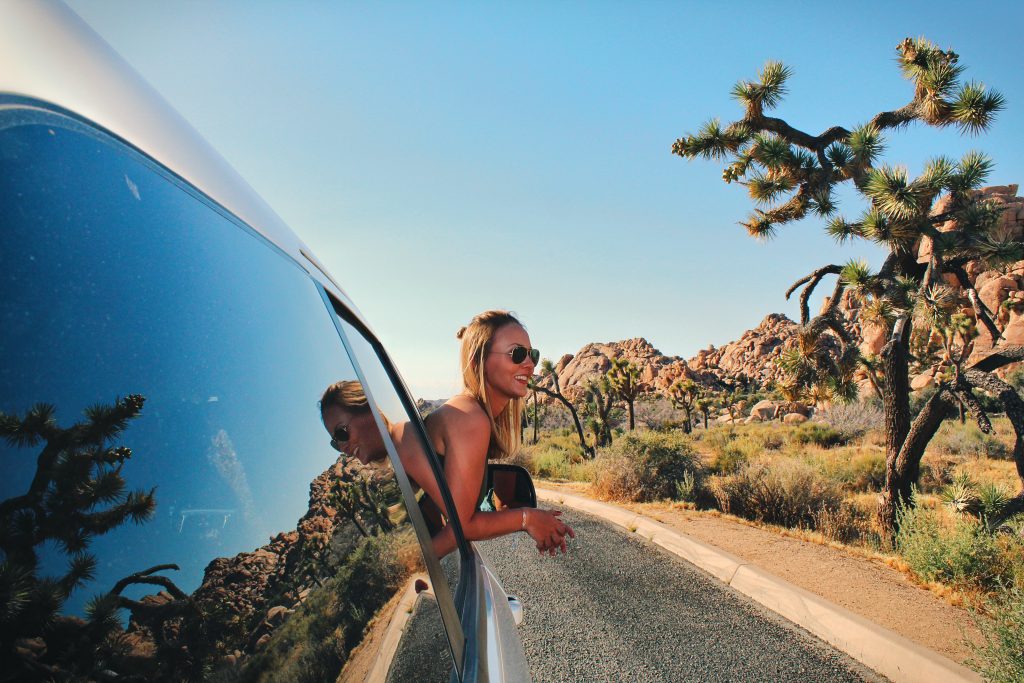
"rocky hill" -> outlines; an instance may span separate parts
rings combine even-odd
[[[797,323],[777,312],[766,316],[757,327],[746,331],[736,340],[719,347],[710,346],[689,359],[663,354],[643,337],[614,342],[587,344],[576,353],[562,356],[555,365],[563,393],[572,400],[579,398],[587,381],[598,377],[609,369],[610,358],[625,358],[641,368],[641,379],[646,391],[663,392],[677,379],[685,377],[713,387],[747,378],[761,385],[780,379],[781,373],[775,361],[783,352],[796,344]],[[965,270],[971,286],[993,316],[1004,345],[1024,344],[1024,260],[998,271],[985,269],[976,262],[967,263]],[[1001,207],[1002,213],[997,230],[1000,236],[1024,242],[1024,198],[1017,196],[1018,185],[986,187],[981,192],[983,198]],[[864,354],[878,354],[889,331],[876,324],[860,320],[858,302],[846,295],[839,307],[847,328]],[[993,336],[979,323],[979,336],[974,342],[972,361],[992,351]],[[949,276],[946,283],[956,291],[963,305],[963,312],[974,317],[967,291],[957,279]],[[930,240],[923,239],[918,248],[918,262],[927,263],[931,251]],[[929,385],[928,372],[913,379],[915,390]],[[933,209],[940,214],[947,208],[941,199]],[[941,231],[955,230],[955,225],[951,222],[939,227]],[[1010,372],[1014,366],[1009,366],[1001,372]],[[541,383],[550,387],[551,380]]]

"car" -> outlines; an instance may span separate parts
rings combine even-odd
[[[525,681],[530,675],[516,627],[523,608],[505,593],[479,548],[466,541],[456,518],[451,518],[459,549],[445,558],[436,557],[417,495],[385,430],[386,422],[409,421],[422,441],[447,510],[452,500],[411,394],[367,320],[306,246],[217,153],[69,8],[54,0],[6,0],[0,7],[0,240],[0,463],[0,602],[0,668],[3,680],[378,680]],[[332,450],[317,404],[325,388],[342,380],[362,387],[387,447],[389,464],[363,467]],[[537,505],[527,473],[505,466],[488,473],[528,492],[518,505]]]

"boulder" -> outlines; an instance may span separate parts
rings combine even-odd
[[[774,419],[776,409],[778,405],[775,401],[767,400],[762,400],[755,404],[751,409],[749,419],[752,421],[770,421]]]
[[[993,315],[993,317],[998,317],[1001,303],[1007,298],[1007,294],[1012,291],[1017,291],[1019,287],[1015,277],[1001,276],[986,280],[982,286],[978,289],[978,296]]]
[[[808,421],[809,418],[805,415],[798,413],[787,413],[782,419],[784,424],[792,425],[796,425],[801,424]]]
[[[915,376],[911,381],[910,386],[913,391],[919,391],[933,384],[934,382],[934,372],[930,370]]]

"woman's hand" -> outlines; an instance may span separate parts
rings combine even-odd
[[[554,556],[560,547],[564,555],[567,551],[565,536],[575,538],[575,533],[571,527],[557,518],[563,513],[557,510],[545,510],[529,508],[525,510],[525,529],[535,542],[538,550],[542,554],[547,552]]]

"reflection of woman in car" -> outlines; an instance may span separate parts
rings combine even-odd
[[[425,419],[428,435],[436,452],[443,459],[445,476],[467,540],[484,540],[522,530],[528,531],[540,551],[554,554],[557,548],[566,549],[565,537],[574,535],[572,529],[558,518],[559,512],[527,508],[486,511],[479,510],[487,458],[508,456],[519,447],[521,406],[539,355],[518,319],[503,311],[490,311],[480,314],[459,332],[464,391],[452,398]],[[335,447],[365,463],[385,458],[385,449],[360,386],[355,382],[340,382],[328,388],[321,402],[322,417]],[[441,497],[418,439],[407,423],[386,426],[407,472],[439,506]],[[448,526],[434,536],[435,551],[442,556],[455,549],[455,538]]]

